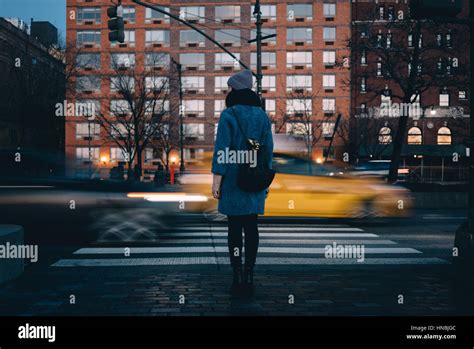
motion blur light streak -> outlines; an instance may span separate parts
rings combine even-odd
[[[148,201],[153,202],[207,202],[208,198],[203,195],[190,195],[183,193],[174,193],[170,194],[164,193],[128,193],[126,197],[133,198],[142,198]]]

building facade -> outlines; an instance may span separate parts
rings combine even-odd
[[[402,166],[415,180],[465,180],[467,175],[467,164],[466,141],[469,136],[469,50],[469,28],[459,25],[432,23],[428,21],[411,21],[410,0],[384,1],[353,0],[352,4],[351,75],[352,84],[351,113],[352,144],[354,157],[361,159],[390,159],[396,132],[401,114],[409,115],[402,150]],[[464,1],[461,17],[467,17],[469,12],[469,1]]]
[[[127,65],[143,65],[155,71],[157,76],[177,76],[173,61],[179,62],[183,67],[184,161],[188,168],[201,156],[212,149],[220,113],[224,108],[228,77],[243,68],[210,41],[188,27],[159,13],[124,0],[125,44],[112,44],[108,42],[107,9],[112,3],[104,0],[67,0],[67,43],[91,62],[78,70],[76,76],[69,81],[67,102],[90,101],[106,114],[116,102],[109,82],[114,73],[110,66],[115,58]],[[278,34],[263,43],[263,94],[267,111],[272,120],[275,133],[285,133],[292,137],[303,139],[306,146],[301,152],[310,151],[315,159],[320,159],[327,155],[341,157],[343,144],[335,139],[335,152],[327,153],[328,144],[338,113],[347,118],[350,114],[350,89],[347,84],[350,78],[349,69],[337,63],[350,56],[346,45],[350,36],[351,3],[344,0],[292,1],[262,0],[263,35]],[[255,23],[251,1],[194,1],[150,1],[192,23],[222,44],[255,71],[256,67],[256,44],[247,42],[256,36]],[[95,176],[108,177],[111,168],[123,162],[123,156],[99,125],[68,114],[66,125],[66,151],[69,175],[82,177]],[[144,152],[144,178],[150,178],[163,157],[163,152],[150,145]],[[169,100],[170,112],[176,116],[177,90]],[[90,78],[89,89],[78,88],[77,79]],[[172,156],[179,164],[179,150],[174,147]],[[160,63],[153,60],[160,54]],[[76,60],[70,60],[68,64],[76,64]]]
[[[2,164],[2,175],[16,178],[20,176],[44,177],[54,175],[62,175],[64,167],[64,119],[56,115],[55,105],[64,99],[65,82],[64,73],[64,63],[59,52],[54,52],[29,35],[26,25],[20,21],[11,22],[0,18],[0,82],[0,148],[0,160]]]

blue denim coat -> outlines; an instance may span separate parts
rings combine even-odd
[[[240,125],[248,138],[259,140],[264,146],[271,164],[273,149],[273,141],[271,129],[271,124],[267,115],[260,107],[239,104],[232,107],[235,113],[235,117],[230,108],[225,109],[221,114],[218,127],[212,165],[212,173],[224,176],[223,177],[220,190],[220,197],[218,207],[219,212],[226,215],[264,214],[265,191],[254,193],[245,192],[239,189],[237,184],[238,168],[238,164],[222,163],[218,163],[218,153],[220,150],[225,151],[227,147],[230,150],[247,150],[245,137],[240,130],[235,118],[239,118]]]

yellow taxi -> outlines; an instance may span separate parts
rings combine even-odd
[[[306,217],[339,218],[390,217],[405,217],[411,215],[412,201],[409,190],[396,186],[386,184],[383,180],[375,178],[361,178],[347,174],[339,168],[330,165],[320,164],[299,156],[285,153],[273,153],[273,168],[276,172],[265,206],[265,216],[280,217]],[[204,195],[209,199],[205,202],[193,203],[190,207],[192,211],[215,212],[217,208],[217,200],[212,198],[211,190],[212,176],[210,172],[211,162],[211,156],[207,154],[194,173],[184,175],[179,179],[186,193]]]

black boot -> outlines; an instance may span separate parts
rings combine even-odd
[[[231,295],[238,295],[241,290],[242,286],[242,268],[241,264],[237,264],[239,265],[233,266],[233,280],[231,285],[230,290]]]
[[[243,286],[244,292],[246,296],[252,296],[254,292],[254,284],[253,282],[254,270],[253,266],[245,266],[243,274]]]

